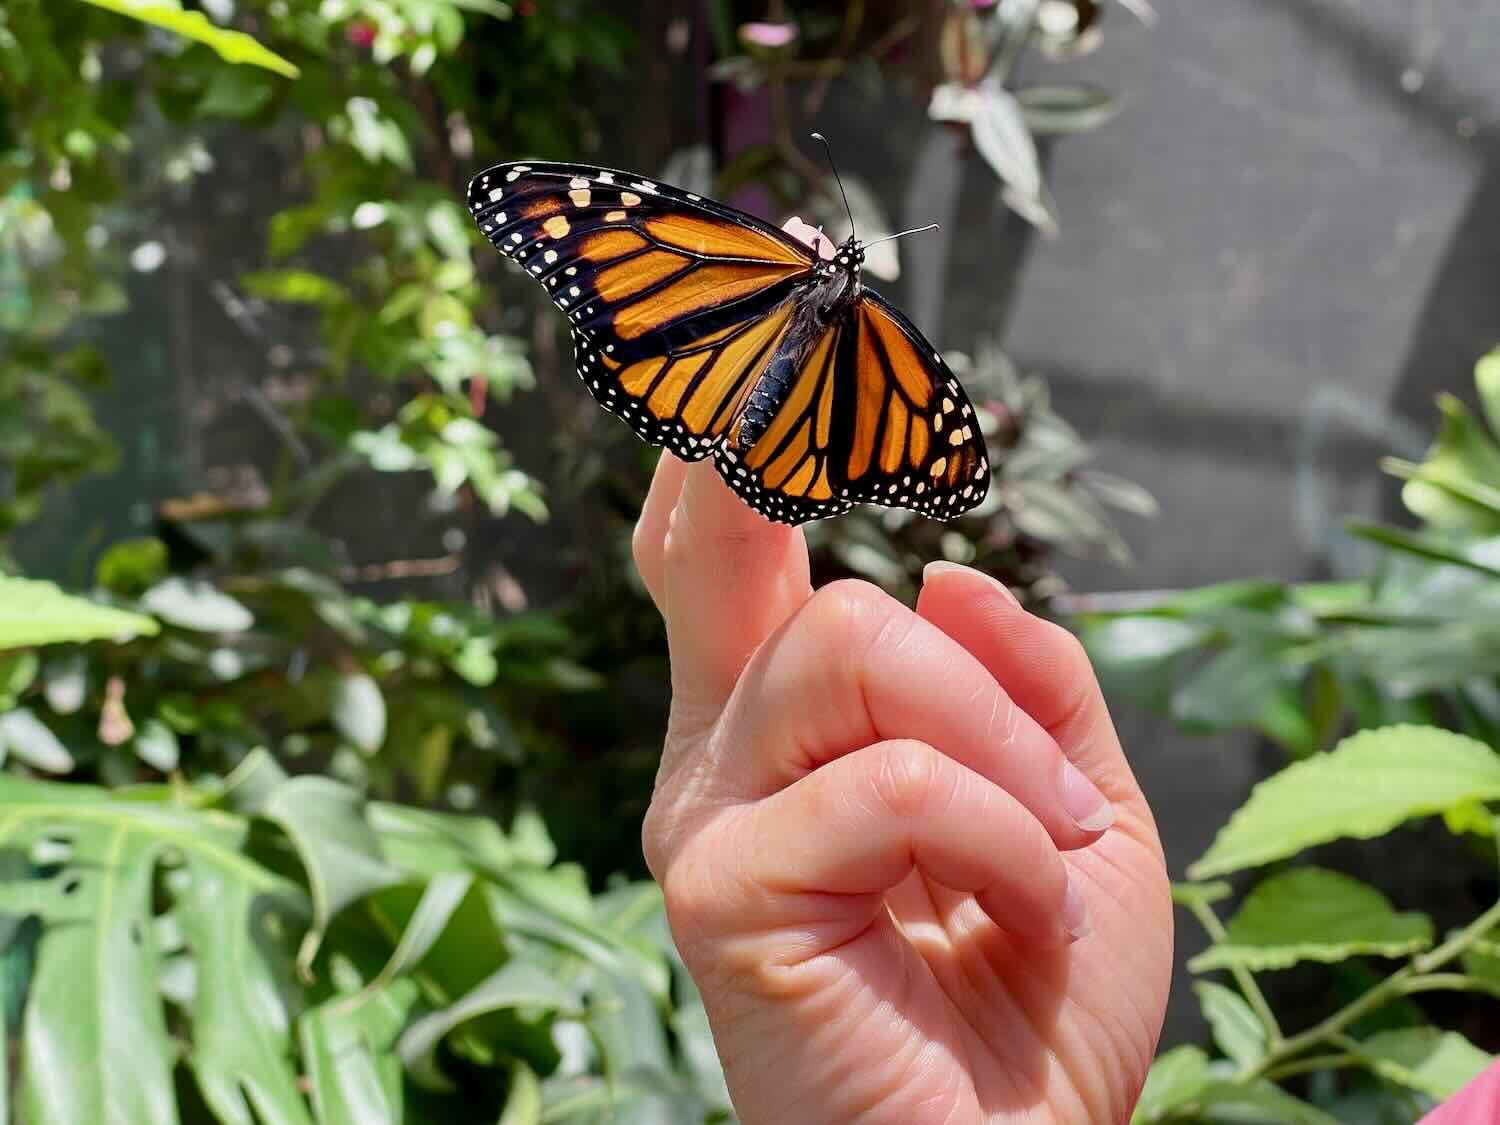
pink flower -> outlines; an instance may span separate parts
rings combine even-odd
[[[738,38],[746,47],[758,47],[771,50],[785,48],[797,40],[799,32],[795,23],[750,22],[741,25],[738,29]]]
[[[787,220],[782,229],[794,238],[815,249],[821,258],[831,260],[835,256],[836,248],[831,240],[819,229],[806,224],[796,215]]]
[[[344,30],[344,36],[349,43],[360,48],[368,48],[374,43],[376,36],[376,30],[375,25],[367,21],[360,20],[348,24]]]

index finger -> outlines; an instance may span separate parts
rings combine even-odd
[[[711,462],[687,465],[675,504],[666,520],[653,513],[656,527],[642,530],[636,544],[638,566],[659,576],[659,605],[666,621],[670,651],[674,708],[706,726],[717,718],[751,655],[811,594],[807,548],[800,529],[771,522],[746,505],[723,483]]]

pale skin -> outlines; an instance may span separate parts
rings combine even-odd
[[[702,993],[735,1107],[744,1125],[1046,1123],[1098,1125],[1127,1121],[1149,1066],[1165,1010],[1172,960],[1172,915],[1160,841],[1081,646],[1063,629],[1025,612],[999,583],[963,566],[930,565],[915,611],[868,584],[846,580],[812,591],[802,531],[768,522],[734,497],[707,462],[690,466],[664,453],[634,537],[636,564],[668,627],[673,704],[657,784],[642,835],[648,864],[663,888],[673,935]]]

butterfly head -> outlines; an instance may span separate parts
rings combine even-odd
[[[833,261],[835,266],[842,269],[852,275],[857,276],[865,261],[865,247],[851,234],[847,240],[837,248]]]

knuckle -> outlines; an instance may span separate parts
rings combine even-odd
[[[673,924],[691,927],[702,921],[710,901],[702,877],[694,870],[694,865],[683,859],[668,866],[659,880],[666,911]]]
[[[669,849],[668,842],[670,834],[665,815],[660,809],[660,804],[654,801],[647,811],[642,824],[642,843],[643,855],[648,869],[653,877],[659,884],[664,882],[664,877],[668,867]]]
[[[680,562],[690,562],[692,557],[691,543],[693,538],[689,521],[684,512],[684,506],[680,501],[673,509],[668,518],[662,541],[662,557],[665,565],[672,566]]]
[[[655,537],[644,519],[639,519],[635,526],[631,538],[632,556],[638,571],[644,575],[654,569],[662,542]]]
[[[896,818],[913,819],[951,802],[955,782],[944,767],[944,758],[930,746],[913,740],[896,740],[879,745],[877,751],[878,757],[870,776],[870,783],[882,808]]]
[[[873,642],[887,626],[897,603],[878,588],[869,583],[853,579],[843,579],[822,587],[805,604],[799,614],[800,624],[819,639],[835,643],[841,652],[846,652],[851,640]]]

